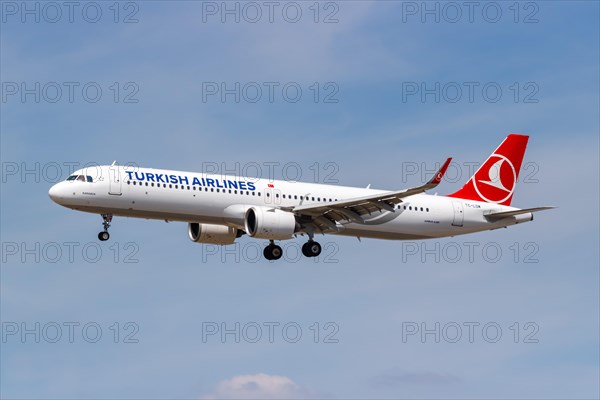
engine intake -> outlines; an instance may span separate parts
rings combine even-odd
[[[233,244],[236,238],[239,237],[237,229],[229,226],[198,223],[189,223],[188,228],[188,235],[191,241],[198,243],[215,244],[224,245]]]
[[[277,240],[285,240],[290,239],[297,230],[298,226],[296,219],[293,213],[274,208],[264,207],[251,207],[246,211],[245,220],[245,231],[250,237],[262,239]]]

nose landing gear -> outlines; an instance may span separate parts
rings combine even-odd
[[[113,216],[110,214],[101,214],[101,216],[103,220],[103,224],[104,230],[102,231],[98,234],[98,238],[100,241],[104,241],[108,240],[110,236],[108,232],[108,227],[109,229]]]

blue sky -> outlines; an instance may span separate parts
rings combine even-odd
[[[2,170],[1,213],[2,266],[0,272],[2,339],[0,395],[4,398],[227,398],[237,397],[402,398],[599,398],[599,338],[599,3],[578,1],[476,3],[472,23],[463,5],[457,22],[446,3],[352,1],[321,3],[316,24],[314,2],[278,3],[270,23],[266,6],[259,1],[262,17],[254,24],[247,3],[226,3],[240,8],[241,16],[206,13],[222,2],[120,2],[117,17],[113,2],[77,3],[71,23],[64,7],[59,18],[45,3],[28,2],[30,8],[39,7],[39,22],[17,2],[2,2],[0,41],[2,96],[0,122]],[[300,239],[286,245],[287,257],[274,264],[254,256],[264,244],[243,238],[231,253],[189,242],[184,224],[116,218],[109,243],[97,244],[101,218],[59,207],[46,196],[56,170],[65,179],[69,165],[118,162],[199,172],[215,164],[231,168],[274,163],[277,178],[286,162],[300,165],[304,181],[337,179],[340,184],[393,189],[420,184],[445,157],[453,156],[460,179],[441,183],[439,193],[451,193],[468,179],[468,163],[481,162],[511,132],[531,135],[522,176],[512,204],[523,207],[555,205],[560,208],[537,215],[533,223],[504,230],[426,242],[389,242],[328,236],[320,239],[326,254],[315,261],[295,258]],[[203,335],[210,324],[234,329],[237,322],[250,333],[255,323],[263,328],[261,340]],[[206,87],[234,87],[237,81],[248,90],[237,103],[234,95],[207,95]],[[441,338],[406,334],[411,325],[434,330],[439,322]],[[92,344],[80,332],[85,324],[103,329],[101,339]],[[293,104],[281,91],[285,85],[302,88],[302,98]],[[293,344],[280,330],[285,325],[302,328],[301,338]],[[268,81],[276,88],[271,102],[265,89],[256,102],[249,101],[256,86],[264,89]],[[40,323],[40,338],[9,334],[10,329],[34,329]],[[436,88],[440,96],[407,93],[408,88]],[[503,332],[495,343],[482,333],[484,325]],[[50,341],[56,323],[64,334],[55,344]],[[93,92],[81,92],[84,86],[103,90],[96,103]],[[450,335],[458,324],[463,336],[453,344]],[[292,24],[292,7],[299,7],[303,16]],[[68,323],[76,323],[73,342],[68,341]],[[268,323],[276,327],[273,343],[267,339]],[[440,15],[424,14],[424,7],[438,7]],[[473,341],[469,341],[467,325],[475,324]],[[482,88],[501,88],[497,98]],[[99,22],[89,22],[100,9]],[[328,14],[338,22],[324,23]],[[470,101],[467,86],[475,87]],[[75,89],[69,102],[68,85]]]

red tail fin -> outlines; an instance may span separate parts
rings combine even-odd
[[[529,137],[525,135],[515,134],[510,134],[481,166],[471,178],[461,189],[454,193],[448,196],[452,197],[494,203],[509,206],[511,202]]]

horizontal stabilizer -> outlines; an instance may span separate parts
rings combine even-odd
[[[534,208],[522,209],[508,211],[491,213],[489,214],[485,214],[485,217],[491,220],[497,220],[513,216],[540,211],[557,208],[552,206],[547,206],[545,207],[538,207]]]

